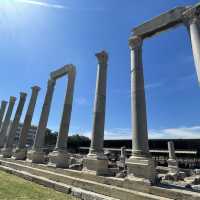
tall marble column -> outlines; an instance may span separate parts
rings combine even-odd
[[[72,107],[73,99],[74,87],[76,72],[75,67],[72,67],[72,65],[68,73],[68,81],[67,90],[65,98],[63,111],[61,121],[60,127],[58,135],[55,149],[49,156],[49,165],[52,165],[56,167],[60,167],[65,168],[69,166],[69,156],[67,152],[67,144],[68,134],[71,116]]]
[[[0,114],[0,128],[1,130],[2,122],[6,108],[7,104],[7,101],[1,101]]]
[[[198,80],[200,83],[200,21],[199,10],[195,7],[194,7],[187,9],[183,14],[183,21],[185,24],[188,30],[190,37],[193,54],[195,64],[196,68],[197,76],[198,76]]]
[[[40,118],[39,123],[36,134],[33,146],[31,151],[29,151],[27,156],[28,160],[34,163],[44,163],[45,161],[45,154],[43,150],[45,137],[46,128],[50,111],[50,109],[52,101],[53,94],[54,92],[55,80],[50,79],[48,82],[47,90]]]
[[[11,125],[10,131],[8,133],[6,141],[4,145],[4,147],[2,151],[3,157],[10,158],[12,155],[13,145],[16,133],[16,131],[19,125],[20,120],[24,106],[26,99],[27,94],[22,92],[20,94],[20,98],[15,115],[13,121]]]
[[[17,147],[15,151],[14,158],[17,160],[25,160],[26,158],[27,149],[26,146],[27,138],[29,129],[31,126],[32,119],[36,103],[39,91],[40,91],[40,87],[36,86],[34,86],[30,89],[32,89],[32,93],[28,107],[25,117],[23,126],[20,134],[19,141]]]
[[[97,74],[96,89],[94,107],[94,117],[90,148],[89,153],[87,157],[84,161],[84,169],[91,170],[89,171],[94,171],[98,174],[104,174],[108,173],[108,161],[106,157],[104,155],[103,145],[104,141],[104,132],[105,116],[106,98],[106,94],[107,68],[108,54],[104,51],[101,52],[96,54],[96,56],[98,60],[98,69]]]
[[[1,128],[0,137],[0,147],[1,149],[4,145],[5,140],[8,129],[9,123],[10,125],[10,121],[13,110],[16,99],[16,97],[11,96],[9,102],[9,103],[6,114],[4,120],[4,121]]]
[[[142,54],[142,39],[138,36],[132,36],[129,40],[129,44],[131,51],[131,108],[132,140],[132,156],[127,160],[127,164],[129,177],[135,177],[139,178],[146,179],[151,182],[155,182],[155,168],[153,160],[152,160],[149,152],[148,137],[147,127],[146,106],[145,98],[144,79],[143,73]]]
[[[168,144],[169,158],[167,162],[168,162],[168,167],[170,168],[170,172],[177,172],[178,170],[178,164],[176,158],[175,152],[174,143],[173,141],[169,141]]]

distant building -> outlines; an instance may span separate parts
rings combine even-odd
[[[37,130],[37,126],[32,125],[28,132],[27,140],[27,144],[28,146],[32,146],[34,142],[35,135]],[[21,132],[23,125],[23,123],[20,123],[17,129],[14,142],[16,146],[17,142],[18,143]],[[10,124],[11,126],[11,123]]]

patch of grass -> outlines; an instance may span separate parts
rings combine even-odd
[[[73,200],[78,199],[69,195],[55,191],[55,190],[45,187],[23,179],[13,175],[0,171],[0,200]]]

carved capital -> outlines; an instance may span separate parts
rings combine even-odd
[[[25,97],[26,99],[27,93],[23,92],[20,92],[20,98],[24,99]]]
[[[131,36],[129,39],[129,45],[130,49],[134,50],[135,49],[140,48],[142,46],[142,42],[143,42],[141,37],[139,36]]]
[[[36,86],[31,87],[32,90],[37,92],[40,91],[41,88],[39,86],[35,85]]]
[[[195,23],[200,20],[200,7],[199,5],[197,6],[188,8],[182,15],[183,15],[183,23],[187,24],[186,25],[190,24]]]
[[[2,100],[1,103],[3,105],[7,105],[8,102],[4,100]]]
[[[15,102],[16,101],[16,97],[12,96],[10,98],[10,102]]]
[[[103,52],[96,53],[95,56],[97,57],[99,64],[106,64],[108,60],[108,55],[106,51],[101,51]]]

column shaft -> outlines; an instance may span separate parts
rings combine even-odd
[[[11,117],[14,106],[16,99],[16,97],[12,97],[11,95],[9,102],[9,104],[7,110],[6,115],[4,119],[4,121],[1,128],[0,137],[1,138],[0,141],[0,147],[1,149],[4,145],[5,139],[7,132]]]
[[[28,132],[30,127],[31,127],[31,123],[35,107],[38,94],[38,93],[40,89],[38,86],[34,86],[33,88],[32,86],[32,93],[28,107],[25,117],[24,122],[21,133],[19,138],[19,142],[17,146],[17,147],[21,149],[25,148]]]
[[[200,26],[198,20],[196,19],[197,20],[192,20],[194,21],[189,24],[189,29],[191,41],[192,48],[194,59],[195,64],[198,77],[198,81],[200,82]]]
[[[47,124],[50,111],[51,104],[54,91],[55,81],[50,79],[48,82],[48,85],[46,94],[40,118],[39,123],[36,134],[33,147],[33,150],[35,150],[43,148],[44,144],[45,134]]]
[[[11,125],[11,128],[8,134],[6,142],[4,146],[4,148],[12,148],[13,146],[14,140],[16,133],[16,131],[19,125],[19,123],[22,113],[26,98],[27,94],[25,93],[20,93],[20,98],[19,103],[17,107],[17,108],[13,121]]]
[[[134,47],[130,44],[131,48],[131,99],[132,131],[132,144],[133,156],[143,156],[145,157],[149,155],[148,138],[147,128],[146,107],[145,97],[144,84],[143,68],[142,59],[142,41],[139,39],[133,42],[137,42],[136,43]]]
[[[143,71],[142,56],[142,39],[138,36],[132,36],[129,41],[131,52],[131,113],[132,135],[132,155],[126,162],[128,170],[128,176],[131,178],[138,177],[136,178],[141,178],[142,183],[144,183],[144,179],[151,183],[155,181],[156,174],[155,165],[154,161],[153,161],[149,152],[148,137],[147,127],[146,106],[145,96],[144,81]]]
[[[0,112],[0,130],[1,128],[2,122],[4,115],[6,109],[7,103],[6,101],[2,101],[1,103]]]
[[[198,80],[200,83],[200,21],[199,12],[199,8],[195,7],[189,7],[183,14],[183,22],[186,26],[188,30],[190,37],[193,54],[195,64]]]
[[[72,106],[74,89],[75,75],[75,68],[73,68],[68,74],[68,81],[67,90],[65,98],[64,105],[61,122],[59,131],[57,141],[55,150],[67,150],[67,141],[69,128],[71,116]]]
[[[96,155],[101,154],[103,153],[104,133],[105,115],[106,99],[106,90],[107,70],[107,64],[108,56],[106,52],[103,52],[96,54],[99,63],[98,66],[97,77],[96,84],[96,88],[94,106],[94,114],[93,125],[91,143],[89,155],[95,154]]]
[[[175,152],[174,143],[171,141],[169,141],[168,144],[169,158],[170,159],[176,159]]]

